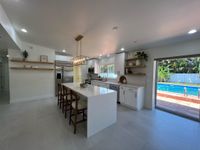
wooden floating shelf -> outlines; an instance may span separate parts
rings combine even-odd
[[[11,67],[11,69],[20,70],[36,70],[41,71],[39,70],[49,71],[53,71],[55,69],[51,68],[31,68],[17,67]]]
[[[143,60],[141,58],[128,58],[130,59],[126,59],[126,61],[131,61],[140,60],[138,59]]]
[[[141,66],[125,66],[125,68],[143,68],[147,67],[143,65]]]
[[[54,62],[47,62],[33,61],[28,61],[18,60],[12,59],[9,61],[13,62],[22,63],[28,63],[41,64],[54,64]]]
[[[126,73],[126,75],[130,75],[141,76],[145,76],[147,74],[145,73]]]

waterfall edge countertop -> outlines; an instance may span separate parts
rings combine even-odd
[[[95,86],[94,85],[90,85],[88,84],[85,88],[81,88],[80,85],[81,84],[73,83],[65,83],[61,84],[71,89],[72,90],[73,90],[86,97],[90,97],[104,95],[106,94],[116,92],[113,90],[111,90],[107,88]]]
[[[117,92],[109,89],[108,88],[100,87],[92,85],[87,85],[87,87],[83,88],[80,87],[80,84],[70,83],[63,83],[62,85],[86,97],[87,105],[87,136],[88,138],[106,128],[110,126],[115,123],[116,123],[117,119]]]

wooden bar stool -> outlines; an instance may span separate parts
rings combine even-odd
[[[64,86],[63,87],[63,98],[62,111],[65,115],[65,118],[67,118],[67,113],[70,109],[70,101],[72,100],[71,95],[71,90],[68,88]]]
[[[87,120],[87,117],[85,112],[87,109],[87,104],[86,100],[81,99],[79,95],[76,92],[72,91],[71,92],[70,110],[70,113],[69,124],[71,124],[71,122],[74,127],[74,134],[76,134],[77,128],[77,124],[81,123]],[[78,121],[78,115],[82,115],[82,119],[79,119]],[[73,117],[74,119],[71,118]]]
[[[60,110],[63,102],[63,91],[62,86],[59,82],[58,87],[58,95],[57,104],[60,108]]]

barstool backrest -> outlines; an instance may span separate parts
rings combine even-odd
[[[58,84],[58,94],[62,94],[63,92],[62,86],[59,82]]]
[[[71,91],[71,96],[72,98],[75,102],[75,109],[78,109],[78,102],[80,99],[80,97],[77,92],[76,92],[72,90]]]

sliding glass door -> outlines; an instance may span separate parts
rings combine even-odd
[[[175,114],[190,118],[196,120],[200,121],[200,56],[191,56],[189,57],[182,57],[174,58],[158,59],[156,60],[157,64],[157,69],[156,90],[156,108],[158,108]]]

